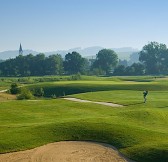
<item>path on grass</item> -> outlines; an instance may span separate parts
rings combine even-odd
[[[85,100],[74,98],[63,98],[63,99],[72,101],[81,102],[85,102],[86,104],[86,102],[99,104],[113,107],[123,107],[123,105],[116,104],[112,103],[104,102],[97,102],[93,101]]]
[[[90,142],[83,142],[67,141],[65,142],[58,142],[45,145],[31,150],[16,152],[14,153],[0,154],[0,162],[134,162],[126,158],[113,147],[109,145],[100,143]]]
[[[8,91],[10,89],[3,89],[5,90],[0,90],[0,93],[3,93]],[[17,87],[20,88],[24,86],[22,85],[20,86]]]
[[[8,89],[4,89],[6,90],[0,90],[0,93],[3,93],[8,91]]]

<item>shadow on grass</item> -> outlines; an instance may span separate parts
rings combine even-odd
[[[144,102],[140,102],[138,103],[126,104],[123,106],[128,106],[135,105],[139,105],[144,104]]]
[[[167,106],[159,107],[157,108],[168,108],[168,104]]]

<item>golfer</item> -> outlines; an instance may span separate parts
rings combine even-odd
[[[143,94],[144,99],[144,103],[146,103],[147,98],[146,97],[148,93],[148,91],[144,91]]]

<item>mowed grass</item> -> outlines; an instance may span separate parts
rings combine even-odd
[[[90,103],[81,103],[69,101],[62,99],[51,99],[32,101],[16,101],[0,102],[0,152],[2,153],[27,149],[31,148],[52,142],[70,140],[80,140],[104,142],[115,146],[128,157],[139,162],[167,162],[168,156],[168,100],[167,102],[168,95],[168,91],[166,91],[167,86],[166,81],[164,84],[157,82],[143,82],[140,84],[136,82],[111,81],[108,85],[109,81],[104,83],[100,81],[99,82],[93,81],[89,84],[89,81],[78,81],[76,82],[69,82],[69,86],[78,85],[81,89],[81,85],[92,87],[92,86],[101,85],[108,87],[111,83],[111,86],[117,86],[117,89],[105,91],[91,92],[72,95],[70,96],[73,97],[95,101],[100,101],[111,102],[126,105],[122,108],[116,108]],[[143,103],[142,91],[140,91],[139,86],[143,89],[143,85],[152,89],[149,92],[148,99],[146,104]],[[68,82],[62,82],[58,83],[51,83],[52,86],[57,84],[67,86]],[[127,85],[128,90],[122,90],[122,85]],[[165,88],[163,91],[157,87]]]
[[[28,86],[31,88],[29,89],[43,88],[45,97],[50,97],[53,95],[57,96],[57,97],[74,94],[90,92],[104,91],[119,90],[133,90],[142,91],[148,89],[146,90],[153,91],[162,91],[168,91],[168,86],[167,82],[155,82],[157,81],[149,82],[141,82],[135,81],[137,82],[131,81],[123,81],[119,80],[115,81],[94,81],[82,80],[80,81],[65,81],[61,82],[41,83],[37,83],[39,84]]]
[[[67,96],[69,97],[73,97],[86,100],[98,101],[105,102],[109,102],[121,104],[127,106],[137,106],[135,107],[142,106],[143,104],[146,108],[146,104],[151,107],[155,107],[159,108],[168,106],[167,97],[168,99],[168,91],[148,91],[147,100],[148,102],[144,105],[143,103],[144,100],[143,95],[143,91],[135,90],[115,90],[111,91],[103,91],[93,92],[83,93],[71,95]]]

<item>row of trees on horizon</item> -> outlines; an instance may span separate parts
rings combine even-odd
[[[74,52],[66,54],[64,60],[59,54],[51,55],[47,57],[43,54],[39,54],[35,56],[31,54],[24,56],[20,55],[15,58],[6,60],[6,61],[0,63],[0,76],[32,76],[55,75],[70,75],[79,73],[87,75],[108,75],[106,76],[115,75],[151,75],[168,74],[168,49],[166,45],[161,43],[155,42],[150,42],[149,44],[145,45],[139,53],[139,63],[134,63],[130,66],[128,66],[118,59],[117,53],[110,49],[106,49],[100,50],[96,56],[96,59],[92,59],[88,60],[89,59],[84,58],[78,53],[74,51]]]

